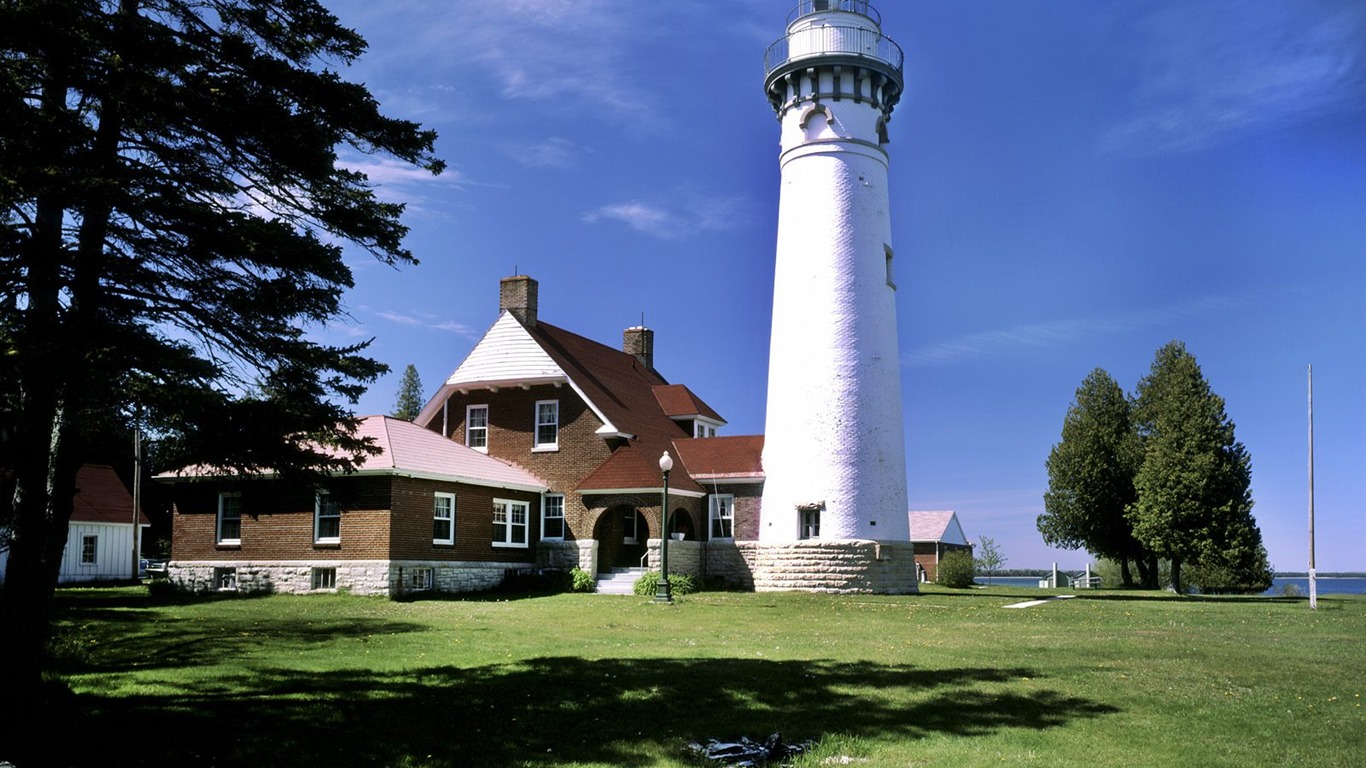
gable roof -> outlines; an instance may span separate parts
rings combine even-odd
[[[439,416],[443,404],[455,392],[463,389],[563,382],[578,394],[603,425],[596,433],[603,438],[619,437],[629,441],[581,481],[576,489],[584,493],[662,488],[658,459],[666,449],[675,455],[674,440],[692,438],[672,416],[700,416],[725,424],[723,417],[684,386],[670,384],[662,375],[630,354],[539,320],[533,325],[525,325],[506,309],[418,415],[416,424],[426,427]],[[702,489],[684,471],[671,474],[671,489],[684,493],[702,493]]]
[[[394,475],[544,493],[549,487],[546,482],[529,471],[479,452],[443,437],[416,424],[386,416],[368,416],[360,419],[356,436],[373,439],[380,453],[364,456],[353,475]],[[190,467],[177,471],[157,475],[158,479],[167,480],[220,477],[223,473],[203,467]]]
[[[940,542],[959,545],[969,545],[954,511],[909,511],[910,540],[914,542]]]
[[[72,522],[126,524],[131,526],[134,506],[132,496],[111,466],[100,464],[84,464],[78,470],[76,478],[76,493],[73,500]],[[139,525],[150,525],[150,521],[145,514],[139,512]]]

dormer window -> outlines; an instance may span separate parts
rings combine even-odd
[[[701,421],[694,421],[694,437],[701,438],[715,437],[717,433],[717,429],[714,425],[708,424]]]

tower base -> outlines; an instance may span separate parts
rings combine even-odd
[[[752,541],[698,545],[701,553],[700,571],[709,576],[720,576],[733,585],[757,591],[798,591],[843,594],[917,594],[919,581],[912,543],[908,541],[836,540],[823,539],[784,543],[763,543]],[[671,547],[671,559],[675,550]]]

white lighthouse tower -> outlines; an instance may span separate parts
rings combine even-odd
[[[765,89],[781,124],[781,182],[763,467],[765,475],[759,541],[776,544],[807,539],[909,541],[909,529],[892,247],[888,195],[887,124],[903,88],[901,47],[882,34],[880,14],[865,0],[805,0],[790,13],[785,36],[767,49]]]

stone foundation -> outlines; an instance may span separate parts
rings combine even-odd
[[[736,588],[758,591],[799,591],[839,593],[917,594],[917,569],[912,545],[908,542],[881,542],[865,540],[814,540],[786,543],[669,541],[670,572],[690,574],[702,578],[720,577]],[[527,563],[424,561],[171,561],[167,578],[179,589],[194,592],[210,592],[224,589],[245,593],[285,593],[298,594],[334,592],[392,597],[428,590],[451,593],[484,591],[500,585],[508,571],[527,569]],[[596,570],[597,542],[590,539],[540,543],[536,566],[564,570],[578,567],[593,574]],[[333,585],[314,588],[317,569],[335,569]],[[648,566],[658,571],[660,563],[659,539],[649,541]],[[231,574],[231,587],[224,586],[227,575]]]
[[[179,589],[192,592],[235,591],[242,593],[276,593],[299,594],[342,592],[359,595],[395,597],[417,591],[472,592],[490,589],[499,585],[509,570],[526,569],[527,563],[496,563],[433,561],[288,561],[258,562],[236,561],[172,561],[168,566],[168,580]],[[335,573],[332,586],[313,587],[317,569],[334,569]],[[420,569],[430,569],[430,588],[413,582],[415,576],[422,576]],[[230,573],[232,586],[225,586]]]

